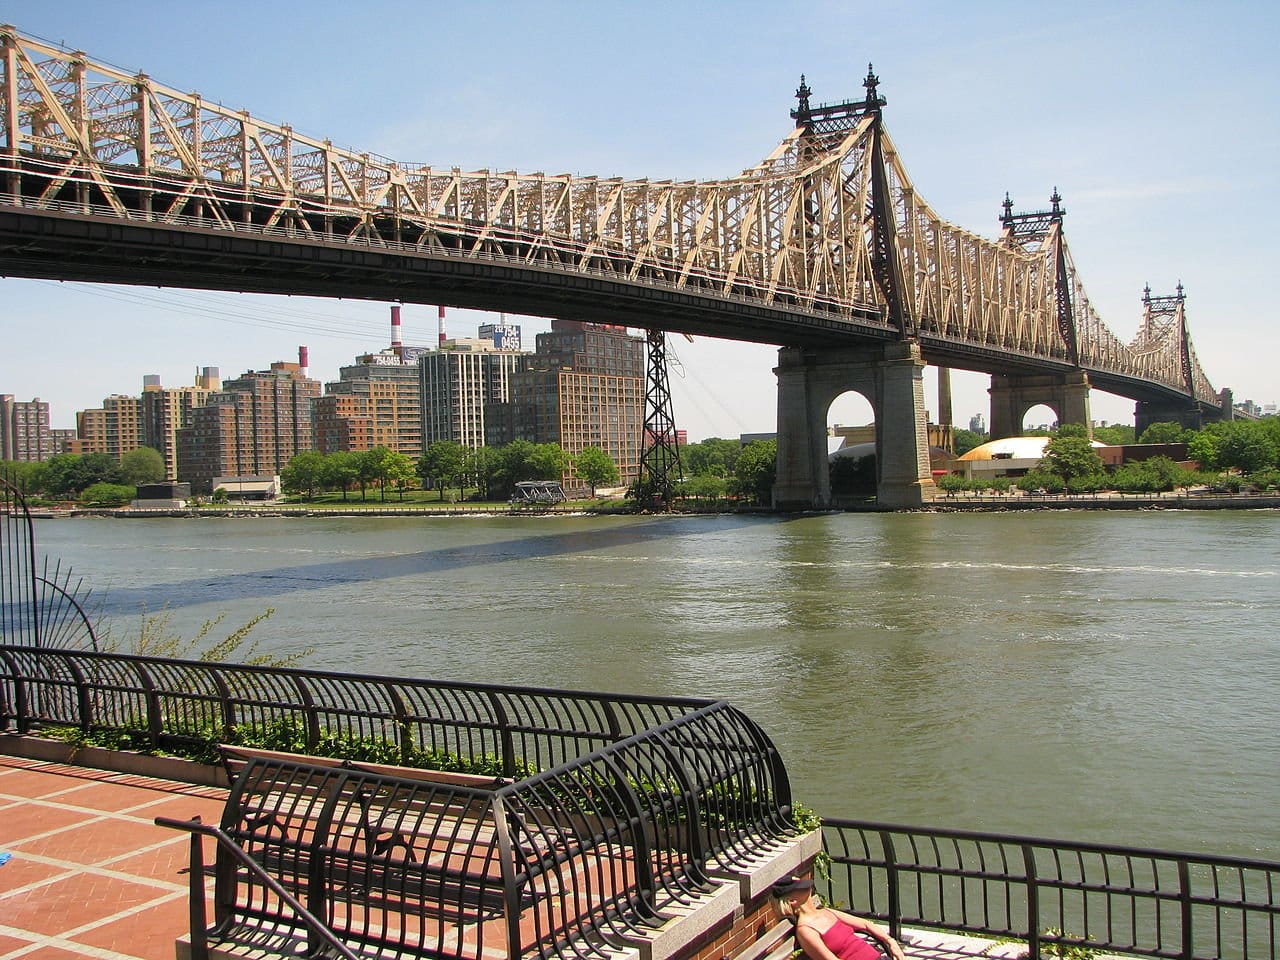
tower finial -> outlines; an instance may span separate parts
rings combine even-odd
[[[800,85],[795,92],[795,96],[799,102],[798,114],[807,115],[810,110],[809,98],[812,93],[806,82],[806,77],[802,73]]]
[[[869,61],[867,75],[863,84],[867,91],[866,98],[866,106],[873,108],[879,106],[881,102],[877,90],[879,79],[875,74],[873,70],[873,65]]]
[[[1064,212],[1061,208],[1061,204],[1062,198],[1059,193],[1058,188],[1055,186],[1050,199],[1052,206],[1052,213],[1055,217],[1060,218]]]
[[[1003,209],[1003,214],[1000,219],[1002,223],[1008,223],[1012,218],[1012,212],[1013,204],[1009,194],[1006,190],[1006,194],[1002,205]]]
[[[1184,288],[1181,280],[1179,280],[1176,289],[1176,293],[1177,297],[1180,302],[1185,299],[1184,292]]]
[[[1144,305],[1150,307],[1151,289],[1148,281],[1144,286],[1142,298]]]

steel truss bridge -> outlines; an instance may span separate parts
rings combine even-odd
[[[1067,246],[1057,191],[1047,211],[1016,214],[1006,197],[1002,237],[988,240],[944,220],[919,196],[883,123],[877,77],[869,72],[864,101],[814,107],[802,77],[794,128],[766,159],[736,176],[714,181],[639,180],[430,167],[353,152],[170,88],[0,27],[0,275],[421,302],[588,320],[795,347],[853,346],[911,340],[930,364],[1012,375],[1083,371],[1092,385],[1136,400],[1198,408],[1205,415],[1222,415],[1222,402],[1199,363],[1188,333],[1183,296],[1147,298],[1136,339],[1126,344],[1106,327],[1090,301]]]

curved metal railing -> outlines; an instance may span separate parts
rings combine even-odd
[[[492,764],[495,772],[512,778],[547,769],[708,706],[715,701],[703,698],[651,697],[356,674],[9,645],[0,645],[0,687],[9,693],[0,707],[0,722],[24,732],[49,724],[72,725],[86,732],[109,729],[129,731],[140,748],[187,751],[220,742],[242,742],[302,753],[348,754],[404,765],[438,765],[447,757]]]

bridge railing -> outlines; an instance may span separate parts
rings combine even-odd
[[[460,259],[476,259],[535,268],[549,266],[545,260],[532,256],[509,254],[480,243],[455,250],[442,247],[425,248],[417,243],[397,240],[377,232],[361,231],[351,235],[338,231],[318,232],[299,227],[296,223],[262,223],[131,207],[118,208],[108,204],[0,192],[0,206],[256,235],[276,239],[312,241]],[[873,302],[861,303],[783,287],[765,288],[747,276],[736,276],[727,290],[725,277],[698,266],[682,267],[680,279],[664,279],[647,272],[632,273],[616,267],[593,266],[593,261],[630,261],[627,254],[604,247],[596,248],[569,238],[557,238],[554,247],[548,247],[540,234],[523,238],[517,234],[502,238],[518,244],[525,240],[538,254],[556,254],[555,269],[615,280],[624,275],[628,283],[712,296],[731,302],[786,308],[792,298],[806,311],[846,319],[856,312],[866,317],[881,317],[883,308]],[[477,241],[484,235],[493,236],[484,223],[445,219],[432,226]],[[302,216],[338,218],[353,216],[353,210],[342,206],[327,207],[322,200],[309,200],[296,212]],[[0,173],[13,168],[25,177],[65,180],[66,172],[60,169],[46,174],[34,173],[29,163],[13,167],[0,156]],[[174,182],[167,186],[176,194],[189,185]],[[147,185],[130,173],[132,190]],[[160,194],[165,183],[150,183],[149,188]],[[263,211],[276,211],[274,204],[263,202]],[[396,211],[385,211],[389,219]]]
[[[843,819],[826,819],[823,826],[825,848],[832,861],[824,895],[858,914],[883,920],[896,933],[904,927],[922,927],[1028,942],[1030,956],[1066,956],[1074,948],[1180,960],[1263,960],[1280,954],[1280,863],[967,831],[930,829]]]

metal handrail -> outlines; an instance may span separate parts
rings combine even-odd
[[[1032,958],[1046,945],[1062,950],[1075,947],[1176,960],[1272,959],[1280,947],[1280,862],[963,830],[946,830],[832,818],[823,821],[824,847],[831,861],[824,892],[830,900],[848,903],[853,911],[885,921],[895,935],[905,926],[924,926],[971,934],[1026,940]]]
[[[461,682],[200,661],[0,644],[0,681],[22,694],[41,690],[42,697],[13,696],[15,706],[6,719],[24,733],[41,725],[64,724],[85,730],[123,728],[136,732],[152,749],[209,746],[214,742],[236,743],[238,730],[291,727],[298,733],[297,752],[316,753],[327,736],[391,746],[399,762],[410,766],[416,753],[448,753],[470,761],[496,756],[503,775],[514,778],[547,768],[715,703],[707,698],[645,696]]]
[[[188,820],[160,817],[154,819],[155,825],[185,831],[191,833],[189,883],[191,940],[190,951],[193,960],[209,960],[207,916],[204,883],[204,857],[200,836],[212,837],[220,849],[224,851],[293,910],[311,934],[315,936],[345,960],[361,960],[323,922],[312,914],[303,904],[246,852],[220,827],[203,824],[198,816]]]

